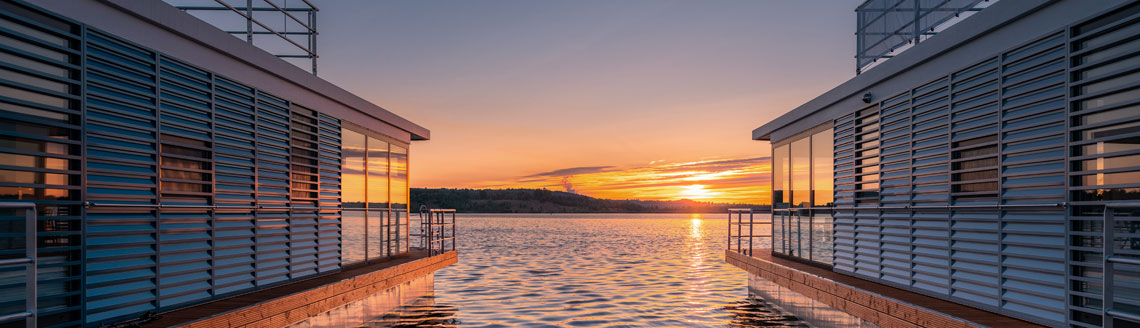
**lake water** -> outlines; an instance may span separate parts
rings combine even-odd
[[[745,272],[722,262],[727,230],[727,214],[624,214],[522,215],[496,214],[492,215],[460,215],[458,219],[460,262],[435,273],[434,294],[371,322],[368,326],[553,327],[664,326],[679,327],[747,327],[802,326],[795,318],[775,311],[760,300],[750,299],[747,289],[748,277]]]

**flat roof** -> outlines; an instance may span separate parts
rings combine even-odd
[[[751,139],[770,141],[777,130],[794,125],[802,125],[800,131],[838,117],[818,117],[821,111],[851,97],[860,98],[872,88],[884,81],[895,77],[996,29],[1010,22],[1055,2],[1051,0],[1019,0],[1017,1],[999,1],[913,47],[845,82],[752,131]],[[1009,47],[1028,39],[1006,40]],[[795,133],[777,133],[776,141]],[[873,102],[878,101],[881,95],[872,94]],[[993,48],[995,52],[1006,47]],[[854,107],[849,110],[853,111],[862,107]]]
[[[362,98],[215,27],[162,1],[108,0],[26,0],[30,3],[115,35],[138,43],[168,55],[319,111],[369,128],[403,141],[430,139],[429,130]],[[367,124],[376,120],[386,124]]]

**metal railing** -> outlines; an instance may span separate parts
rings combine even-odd
[[[316,37],[318,36],[316,14],[320,10],[307,0],[299,0],[304,6],[296,7],[280,6],[269,0],[261,0],[269,6],[254,6],[254,0],[245,0],[245,7],[236,7],[221,0],[212,0],[218,5],[201,5],[197,6],[185,5],[174,5],[185,12],[198,11],[231,11],[242,17],[245,21],[245,29],[236,31],[230,30],[224,31],[232,35],[245,35],[247,43],[254,44],[254,35],[273,35],[299,49],[301,53],[273,53],[280,58],[303,58],[311,61],[311,73],[317,75],[317,46]],[[281,30],[275,29],[254,17],[255,12],[277,12],[284,16]],[[286,18],[301,27],[301,31],[288,31],[289,22],[285,20]],[[305,46],[291,39],[292,35],[303,36],[306,40]],[[292,13],[300,13],[304,15],[304,19],[298,17]],[[255,30],[255,25],[264,30]],[[170,2],[178,2],[171,0],[166,0]]]
[[[771,228],[772,222],[771,218],[766,221],[756,221],[754,216],[755,212],[752,208],[728,208],[728,218],[729,222],[728,229],[727,246],[729,250],[734,250],[738,253],[750,256],[753,256],[754,242],[754,238],[771,238],[772,234],[762,235],[756,235],[755,225],[767,225]],[[745,221],[745,214],[747,214],[747,221]],[[745,247],[745,241],[747,241],[747,247]],[[736,222],[732,222],[735,217]],[[745,232],[745,225],[747,228]]]
[[[1123,319],[1140,324],[1140,314],[1120,311],[1114,309],[1114,300],[1115,264],[1140,265],[1140,258],[1132,257],[1119,257],[1114,255],[1115,251],[1114,233],[1115,221],[1115,209],[1131,208],[1140,210],[1140,204],[1130,203],[1122,203],[1118,204],[1106,204],[1103,217],[1103,272],[1102,295],[1103,299],[1102,314],[1102,328],[1112,328],[1114,319]]]
[[[914,45],[936,34],[943,24],[952,23],[952,19],[957,18],[962,14],[980,11],[991,0],[867,0],[856,9],[857,19],[856,35],[857,39],[856,66],[856,75],[860,74],[876,61],[893,57],[896,50],[904,50],[907,45]]]
[[[775,208],[771,209],[772,216],[770,220],[761,223],[737,222],[731,222],[733,213],[730,209],[730,224],[743,226],[748,224],[749,228],[739,228],[736,235],[745,236],[743,230],[754,231],[753,224],[768,224],[771,228],[771,234],[752,237],[769,238],[773,250],[783,249],[788,250],[782,254],[830,265],[830,263],[817,261],[813,259],[817,254],[817,247],[826,246],[815,242],[815,221],[822,212],[832,216],[837,212],[903,210],[907,211],[928,210],[944,210],[948,211],[963,210],[983,210],[1040,209],[1067,208],[1069,203],[1061,202],[1059,203],[1020,204],[971,204],[949,205],[908,205],[868,206],[839,206]],[[752,255],[743,251],[745,242],[751,247],[755,241],[750,239],[736,238],[730,230],[729,249],[734,249],[743,254]],[[802,247],[803,234],[808,234],[806,248]],[[803,230],[801,224],[806,219],[808,230]]]
[[[448,251],[456,250],[456,211],[453,209],[432,209],[428,210],[421,210],[419,213],[420,227],[418,236],[420,239],[420,248],[428,250],[430,255],[438,255]]]
[[[25,225],[25,257],[0,260],[0,267],[4,267],[21,265],[25,266],[25,310],[21,312],[0,315],[0,322],[24,319],[26,327],[37,327],[37,295],[38,291],[37,284],[37,216],[35,203],[13,202],[11,203],[0,203],[0,208],[15,209],[25,209]]]

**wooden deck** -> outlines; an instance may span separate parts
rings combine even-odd
[[[773,257],[768,249],[756,249],[752,257],[732,251],[726,251],[726,262],[787,288],[882,327],[1045,327],[1027,321],[916,293],[831,271],[818,267],[782,258]]]
[[[155,320],[142,323],[140,327],[280,327],[329,310],[387,289],[432,272],[457,262],[457,252],[453,251],[430,257],[426,251],[412,251],[409,256],[362,267],[353,268],[341,272],[226,298],[159,314]]]

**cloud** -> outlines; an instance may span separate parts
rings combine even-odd
[[[766,157],[717,159],[676,163],[657,160],[648,164],[628,166],[590,166],[566,168],[519,177],[505,181],[488,182],[474,187],[485,188],[544,188],[568,191],[601,198],[659,200],[692,199],[719,202],[765,204],[770,201],[771,158]]]
[[[585,167],[577,167],[567,168],[524,176],[523,178],[550,177],[563,177],[581,174],[604,172],[610,171],[616,167],[614,166],[589,166]]]

